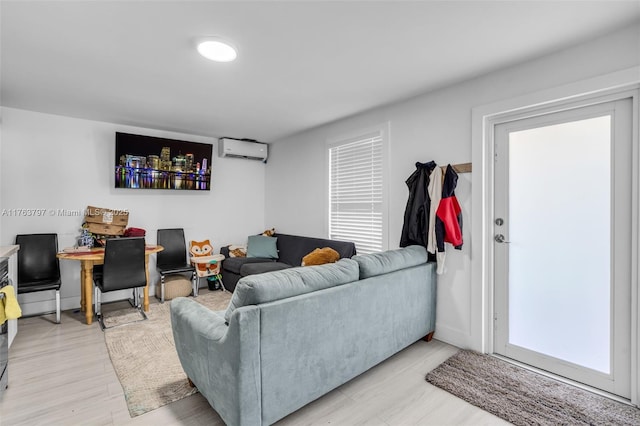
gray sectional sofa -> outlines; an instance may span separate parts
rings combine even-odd
[[[435,263],[427,263],[427,252],[422,246],[410,247],[367,255],[359,255],[327,265],[299,267],[244,277],[239,282],[226,312],[213,312],[189,298],[175,298],[171,304],[171,322],[177,350],[183,368],[200,392],[228,425],[267,425],[275,422],[355,377],[420,339],[430,340],[435,328],[436,288]]]

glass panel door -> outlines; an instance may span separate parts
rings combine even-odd
[[[515,121],[496,126],[496,193],[495,260],[496,352],[534,366],[628,398],[630,394],[630,326],[631,136],[630,99],[594,105]]]

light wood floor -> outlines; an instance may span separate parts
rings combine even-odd
[[[19,319],[19,332],[10,350],[9,369],[9,387],[0,401],[0,425],[223,425],[220,418],[201,395],[197,394],[134,418],[130,418],[122,390],[107,353],[103,335],[97,323],[87,326],[83,322],[85,316],[76,311],[65,311],[62,316],[62,325],[53,324],[54,315]],[[278,425],[442,425],[491,425],[508,424],[500,419],[471,405],[426,382],[423,376],[456,352],[457,348],[435,340],[428,342],[418,342],[379,365],[280,421]]]

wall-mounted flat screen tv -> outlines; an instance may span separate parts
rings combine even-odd
[[[211,176],[212,145],[209,144],[116,132],[115,167],[115,188],[155,189],[198,190],[210,190]]]

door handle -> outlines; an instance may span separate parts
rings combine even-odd
[[[499,243],[505,243],[507,244],[511,242],[505,240],[505,238],[503,234],[496,234],[494,238],[495,241]]]

